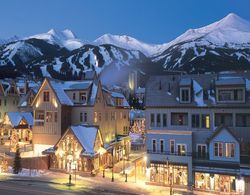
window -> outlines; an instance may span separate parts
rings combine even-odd
[[[160,140],[160,152],[163,153],[164,151],[164,140]]]
[[[101,115],[100,111],[98,115],[99,121],[101,121]]]
[[[198,158],[205,158],[206,156],[206,145],[204,144],[197,144],[197,154]]]
[[[49,93],[49,91],[44,91],[43,94],[43,98],[44,102],[49,102],[50,98]]]
[[[186,145],[184,144],[177,144],[177,149],[179,157],[180,156],[185,156],[186,154]]]
[[[189,91],[191,90],[187,89],[183,89],[179,90],[181,91],[180,99],[182,103],[186,103],[190,102],[190,98]]]
[[[150,126],[153,127],[155,126],[155,121],[154,114],[152,112],[150,115]]]
[[[73,94],[73,100],[77,99],[76,98],[76,94],[74,92]]]
[[[120,119],[124,118],[123,117],[123,113],[121,111],[120,113]]]
[[[94,121],[96,124],[97,120],[97,112],[94,112]]]
[[[52,112],[46,112],[46,122],[52,122],[52,114],[53,116]]]
[[[167,127],[167,114],[163,114],[162,116],[163,120],[162,118],[163,122],[163,127]]]
[[[219,89],[218,92],[218,101],[223,101],[221,102],[226,101],[224,102],[229,101],[243,101],[244,99],[244,94],[243,96],[244,92],[243,89]]]
[[[232,143],[227,143],[225,144],[226,146],[226,157],[229,158],[233,158],[234,157],[234,153],[235,149],[234,148],[234,144]]]
[[[236,126],[239,127],[250,127],[250,113],[243,113],[245,114],[241,113],[243,114],[236,114]]]
[[[171,125],[178,126],[183,126],[188,125],[188,114],[186,113],[171,113]]]
[[[57,122],[58,120],[57,116],[57,112],[54,112],[54,122]]]
[[[35,125],[38,126],[43,126],[44,124],[44,111],[40,110],[36,110],[35,112],[34,110],[35,120]]]
[[[192,127],[195,128],[199,128],[200,126],[200,115],[198,114],[193,114],[192,117]]]
[[[124,112],[123,117],[125,120],[127,117],[126,112]]]
[[[170,140],[170,153],[173,154],[175,153],[175,140]]]
[[[161,116],[158,112],[157,117],[157,127],[161,127]]]
[[[87,122],[87,113],[85,111],[84,116],[84,122]]]
[[[153,152],[156,152],[157,148],[156,147],[156,140],[152,140],[152,148]]]
[[[4,99],[4,106],[7,106],[7,101],[8,100]]]
[[[80,93],[79,96],[80,102],[84,104],[86,104],[87,100],[87,96],[85,92],[84,93]]]
[[[206,114],[202,114],[201,117],[201,126],[202,128],[206,128],[209,129],[210,127],[210,116]]]
[[[217,142],[215,143],[214,144],[214,156],[218,157],[222,157],[223,153],[223,143]]]
[[[108,112],[105,112],[105,119],[107,122],[108,118]]]
[[[216,113],[215,116],[215,126],[225,125],[228,126],[232,126],[232,123],[233,119],[232,114],[228,113]]]
[[[83,113],[81,111],[80,116],[80,122],[83,122]]]

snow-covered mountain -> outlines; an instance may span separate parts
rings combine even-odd
[[[172,70],[183,70],[189,72],[199,72],[216,71],[225,70],[246,69],[250,69],[250,22],[241,18],[235,14],[231,13],[224,18],[216,22],[204,27],[196,29],[190,29],[174,40],[164,45],[165,49],[160,55],[155,55],[152,59],[153,62],[161,64],[165,69]]]
[[[138,40],[132,37],[125,35],[119,36],[121,35],[104,34],[104,35],[100,37],[94,41],[94,44],[100,45],[105,44],[109,44],[117,46],[122,48],[134,50],[138,50],[142,52],[143,54],[147,56],[151,56],[161,52],[164,50],[163,45],[152,44],[148,44]]]
[[[64,47],[70,50],[72,50],[80,48],[82,45],[83,47],[83,42],[79,39],[77,39],[73,32],[71,30],[67,29],[66,29],[62,31],[57,31],[53,29],[52,29],[45,33],[34,35],[26,38],[24,39],[29,39],[33,38],[47,41],[49,43],[58,45],[62,47]]]
[[[196,29],[190,29],[169,43],[158,45],[144,43],[134,38],[125,35],[121,36],[117,35],[105,34],[91,43],[81,41],[68,29],[61,31],[51,30],[46,33],[35,35],[21,39],[4,42],[0,46],[0,77],[10,76],[13,77],[23,75],[27,75],[39,77],[49,76],[61,79],[79,79],[84,72],[94,70],[109,81],[127,77],[128,72],[135,69],[148,74],[160,74],[167,70],[179,70],[193,73],[214,72],[232,70],[243,70],[250,69],[250,22],[241,18],[236,15],[231,13],[224,18],[207,26]]]

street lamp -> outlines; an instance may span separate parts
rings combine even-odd
[[[169,163],[170,165],[169,161],[170,162],[168,158],[166,160],[168,171],[168,176],[170,188],[170,195],[172,195],[172,172],[170,175],[170,168]]]
[[[114,148],[112,148],[112,176],[111,181],[114,182],[114,163],[113,154]]]

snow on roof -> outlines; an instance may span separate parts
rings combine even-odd
[[[216,85],[245,85],[245,80],[243,78],[239,77],[220,77],[219,80],[216,80]]]
[[[77,90],[81,89],[84,90],[88,89],[93,82],[91,81],[60,81],[52,79],[49,79],[49,81],[52,87],[57,95],[58,98],[61,104],[65,105],[69,105],[72,106],[73,104],[73,103],[66,93],[65,94],[65,90]]]
[[[186,86],[191,85],[192,81],[190,78],[182,78],[179,83],[180,86]]]
[[[203,93],[203,89],[197,81],[193,80],[193,85],[194,95],[194,99],[198,106],[206,106],[205,102],[204,104]]]
[[[29,126],[33,126],[33,117],[31,113],[29,112],[8,112],[6,113],[9,118],[10,121],[12,126],[14,127],[18,126],[22,119],[25,119],[27,122]]]
[[[92,106],[95,102],[95,101],[97,94],[98,87],[97,84],[93,83],[92,88],[90,99],[90,103]]]
[[[136,118],[145,118],[145,112],[142,110],[135,110],[133,109],[129,111],[129,116],[130,120],[134,120]]]
[[[137,95],[138,94],[142,93],[143,95],[145,92],[145,88],[138,87],[136,90]]]
[[[71,126],[70,128],[73,132],[79,141],[82,146],[82,147],[86,150],[82,153],[86,155],[87,154],[93,155],[95,154],[94,147],[95,142],[98,131],[98,128],[93,126],[87,126],[79,125],[77,126]]]

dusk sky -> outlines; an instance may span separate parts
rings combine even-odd
[[[1,27],[0,34],[0,39],[8,38],[15,35],[23,37],[40,33],[45,32],[52,28],[59,30],[67,28],[73,31],[80,39],[91,41],[106,33],[122,35],[128,35],[148,43],[161,43],[168,42],[175,38],[190,28],[197,28],[211,23],[222,18],[232,12],[250,21],[250,0],[211,0],[207,1],[193,0],[173,0],[169,1],[165,0],[128,0],[124,1],[118,0],[69,0],[23,0],[2,0],[0,3],[0,23]]]

